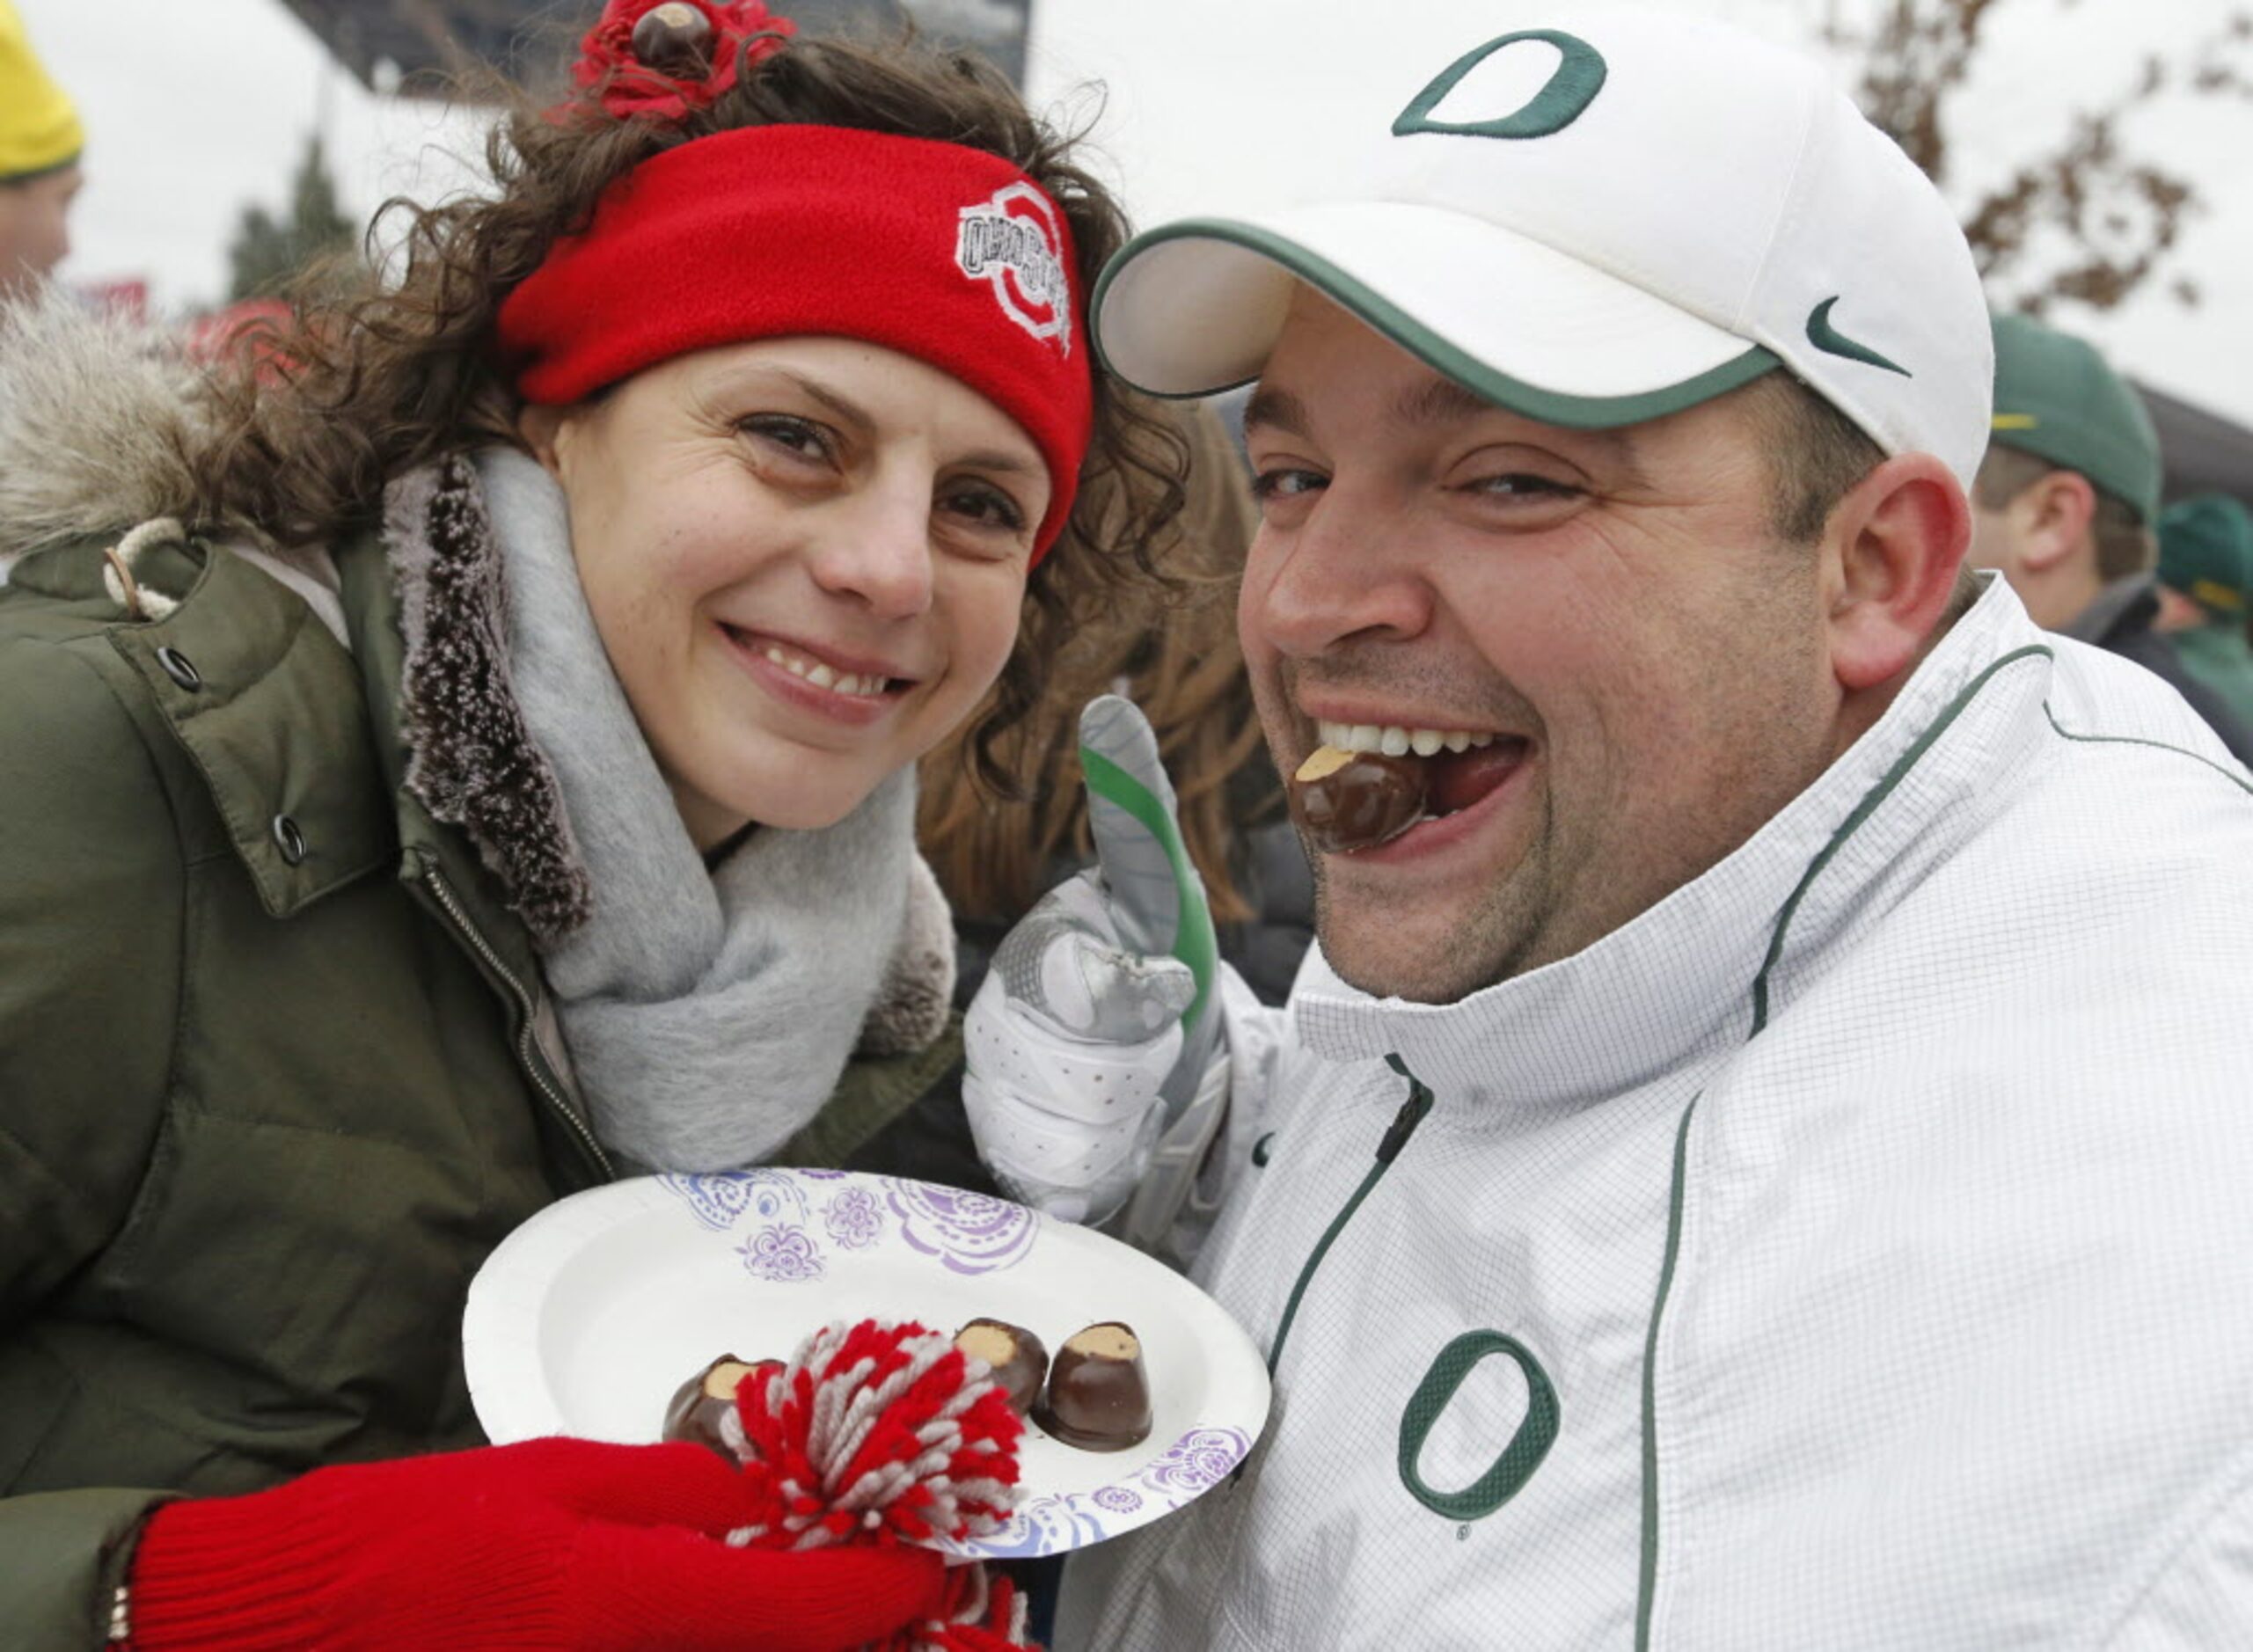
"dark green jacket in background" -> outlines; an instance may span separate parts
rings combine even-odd
[[[460,1319],[470,1279],[497,1241],[549,1201],[611,1173],[557,1070],[531,942],[465,839],[434,820],[403,786],[397,706],[402,648],[388,568],[372,543],[339,557],[349,653],[293,592],[239,558],[195,544],[153,551],[143,580],[187,598],[160,621],[129,620],[103,587],[101,545],[84,541],[23,559],[0,597],[0,1643],[21,1652],[99,1646],[131,1531],[161,1496],[247,1492],[324,1465],[481,1444],[460,1367]],[[861,1064],[781,1162],[845,1163],[947,1066],[947,1043],[918,1056]]]

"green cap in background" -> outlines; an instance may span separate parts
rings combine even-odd
[[[2216,618],[2235,621],[2245,618],[2253,588],[2253,515],[2236,498],[2217,493],[2189,497],[2170,507],[2160,519],[2158,577],[2162,582],[2190,597]]]
[[[2163,479],[2157,433],[2141,398],[2090,344],[2019,315],[1993,318],[1996,371],[1991,441],[2081,474],[2099,491],[2129,506],[2147,527],[2155,523]]]

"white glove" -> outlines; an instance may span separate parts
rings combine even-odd
[[[1146,720],[1129,702],[1106,695],[1088,705],[1080,729],[1098,865],[1051,890],[1006,938],[965,1019],[965,1108],[981,1154],[1010,1195],[1064,1220],[1101,1222],[1135,1193],[1163,1139],[1169,1188],[1182,1160],[1192,1176],[1225,1101],[1225,1055],[1219,1043],[1215,945],[1201,882],[1181,846],[1174,797]],[[1128,1236],[1140,1239],[1171,1217],[1137,1202]]]

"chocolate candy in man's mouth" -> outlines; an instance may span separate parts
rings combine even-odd
[[[1349,751],[1328,745],[1319,747],[1300,766],[1287,787],[1291,813],[1309,844],[1322,852],[1347,852],[1375,847],[1401,835],[1427,815],[1429,777],[1424,763],[1418,758]]]

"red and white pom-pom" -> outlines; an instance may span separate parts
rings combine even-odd
[[[1018,1498],[1016,1450],[1024,1428],[984,1362],[964,1355],[947,1335],[915,1323],[869,1320],[827,1327],[808,1338],[786,1364],[764,1363],[743,1378],[722,1435],[761,1486],[759,1518],[728,1537],[735,1545],[801,1551],[844,1542],[909,1542],[984,1536],[1001,1527]],[[943,1619],[916,1626],[887,1645],[887,1652],[998,1652],[1024,1644],[1025,1604],[1007,1580],[989,1582],[984,1567],[972,1563],[954,1572]]]

